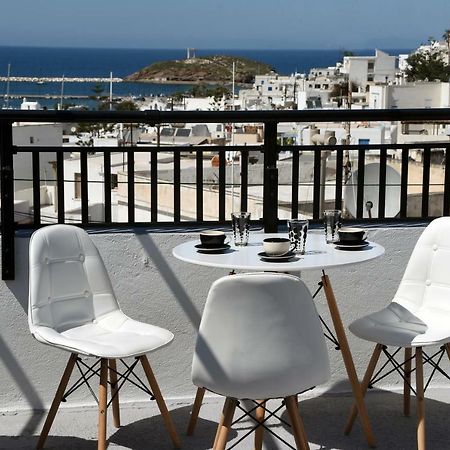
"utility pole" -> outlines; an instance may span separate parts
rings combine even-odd
[[[351,163],[349,155],[349,151],[347,148],[344,153],[344,185],[348,181],[351,171]],[[351,110],[352,98],[352,83],[348,74],[347,108]],[[346,145],[350,145],[351,141],[351,123],[349,120],[346,124]]]
[[[64,86],[65,76],[63,73],[62,78],[61,88],[60,103],[60,110],[64,109],[63,108],[64,90]]]
[[[111,112],[112,108],[112,104],[113,88],[112,84],[113,82],[113,74],[111,70],[110,75],[110,82],[109,99],[109,109]]]

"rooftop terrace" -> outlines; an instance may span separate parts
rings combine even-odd
[[[34,207],[32,223],[21,225],[14,223],[14,176],[12,169],[15,151],[31,152],[34,163],[39,162],[39,153],[49,149],[36,147],[14,148],[11,137],[11,121],[122,121],[155,123],[189,121],[260,122],[266,125],[264,145],[257,149],[264,154],[263,192],[264,196],[263,214],[255,220],[252,233],[285,229],[278,213],[278,186],[276,128],[277,121],[416,120],[444,120],[450,117],[449,110],[398,111],[283,112],[235,113],[107,113],[0,112],[0,147],[2,151],[2,280],[0,284],[0,393],[0,448],[32,448],[64,365],[65,353],[36,342],[29,333],[27,321],[28,284],[28,248],[31,231],[42,225],[39,176],[32,179]],[[104,260],[122,309],[132,318],[167,328],[175,334],[173,345],[151,355],[151,362],[186,449],[211,449],[222,400],[209,396],[195,434],[191,438],[184,435],[195,390],[190,379],[190,370],[195,339],[208,290],[214,280],[227,274],[225,270],[189,265],[172,257],[172,249],[180,243],[197,238],[199,229],[206,227],[230,229],[227,212],[225,166],[220,171],[217,220],[203,220],[203,197],[197,196],[196,220],[183,221],[176,206],[172,222],[158,220],[157,214],[150,210],[148,222],[136,222],[133,200],[127,203],[128,219],[119,223],[112,221],[106,196],[104,219],[101,223],[89,223],[87,149],[77,148],[81,155],[81,198],[80,225],[87,227]],[[382,308],[392,299],[417,239],[432,216],[429,202],[431,161],[424,160],[421,180],[420,217],[408,217],[408,155],[414,145],[396,145],[403,155],[400,164],[402,179],[399,217],[385,217],[381,206],[379,219],[364,218],[364,177],[358,181],[357,215],[347,223],[360,223],[368,228],[370,239],[384,246],[386,252],[384,256],[360,266],[329,270],[345,327],[357,318]],[[305,395],[301,404],[307,435],[313,449],[353,449],[368,448],[358,425],[350,436],[344,436],[343,429],[352,398],[344,367],[338,352],[330,345],[332,377],[328,384]],[[367,395],[368,410],[379,448],[415,448],[415,408],[410,419],[402,416],[401,392],[403,385],[397,377],[391,375]],[[123,426],[118,430],[109,425],[108,432],[110,448],[172,448],[154,404],[147,402],[143,394],[130,387],[121,392]],[[95,404],[87,391],[80,390],[75,393],[57,416],[48,441],[48,448],[95,448],[96,424]],[[430,449],[448,449],[448,424],[450,393],[447,380],[438,373],[426,394],[427,428]],[[311,151],[315,158],[311,218],[312,227],[320,227],[320,152],[330,150],[325,147],[292,146],[291,151]],[[358,376],[362,376],[373,345],[348,334]],[[62,167],[62,155],[67,149],[51,149],[58,154],[56,221],[65,222]],[[448,215],[450,206],[450,159],[446,158],[443,165],[444,179],[439,215]],[[128,160],[127,186],[129,199],[134,199],[134,152],[148,149],[127,148]],[[298,216],[302,190],[293,188],[291,192],[290,216]],[[239,186],[241,209],[247,209],[248,199],[244,168]],[[334,183],[334,206],[342,207],[342,180]],[[317,287],[318,274],[306,272],[301,276],[312,291]],[[294,439],[285,426],[273,421],[272,427],[292,444]],[[346,147],[359,152],[359,168],[364,167],[366,145]],[[174,206],[180,202],[180,179],[175,175],[173,192]],[[233,441],[244,435],[249,424],[243,424],[229,434]],[[374,145],[381,153],[381,168],[386,167],[388,145]],[[323,295],[319,295],[316,303],[319,311],[326,319],[328,312]],[[285,448],[266,433],[266,449]],[[336,149],[337,168],[342,163],[344,146]],[[428,155],[437,144],[420,143]],[[110,193],[111,187],[105,175],[105,191]],[[248,439],[239,448],[253,448]],[[383,200],[386,190],[381,186],[379,199]],[[449,145],[443,142],[439,147],[448,152]],[[111,149],[101,149],[106,160]],[[197,187],[203,184],[201,173],[197,180]],[[216,149],[223,156],[225,147]],[[293,156],[293,167],[300,161]],[[157,203],[157,195],[149,200]],[[245,154],[249,148],[239,148]],[[181,149],[173,149],[175,156]]]

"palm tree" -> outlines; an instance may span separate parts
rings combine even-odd
[[[450,66],[450,29],[447,29],[442,36],[447,45],[447,64],[449,64]]]

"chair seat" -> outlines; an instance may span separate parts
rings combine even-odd
[[[433,311],[429,309],[419,309],[413,313],[394,301],[390,305],[380,311],[368,315],[353,322],[349,327],[350,331],[357,336],[363,339],[388,346],[405,347],[415,347],[431,345],[438,345],[450,342],[450,325],[441,311],[437,310]]]
[[[43,326],[34,326],[32,332],[35,338],[42,342],[71,352],[103,358],[124,358],[142,355],[155,350],[171,342],[174,336],[171,332],[165,329],[128,318],[120,309],[96,319],[91,323],[58,332],[54,329]]]

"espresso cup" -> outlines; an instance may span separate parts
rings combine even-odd
[[[272,256],[282,255],[288,252],[290,248],[291,243],[289,238],[267,238],[263,240],[263,248],[266,254]]]
[[[225,240],[226,236],[224,232],[223,231],[215,230],[208,230],[200,232],[200,240],[202,245],[206,247],[219,247],[224,245]]]
[[[354,227],[343,227],[338,230],[339,238],[340,242],[353,242],[362,241],[367,237],[367,233],[365,229]]]

